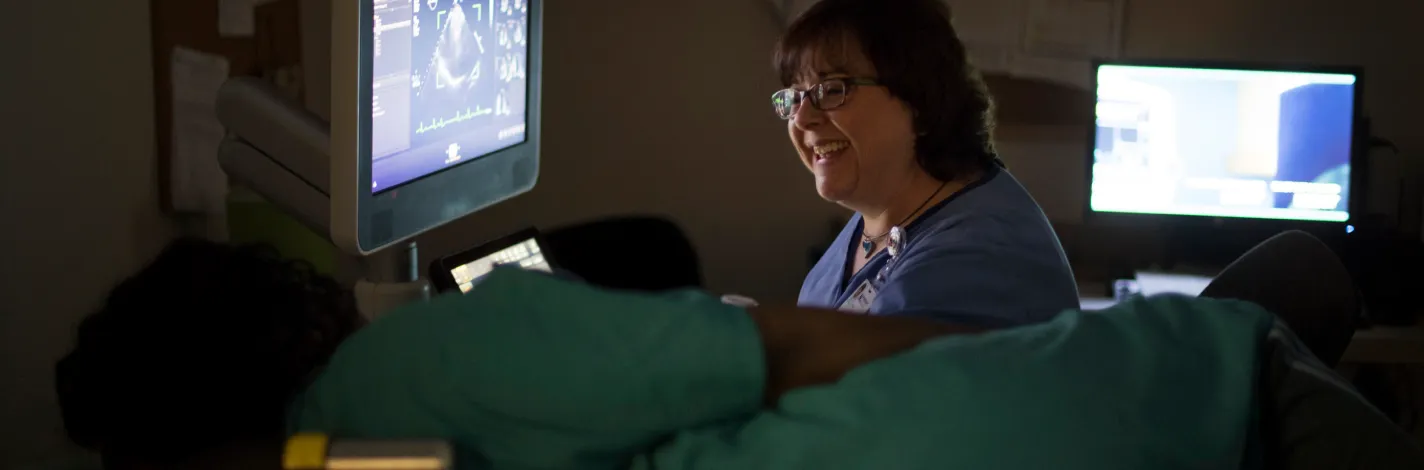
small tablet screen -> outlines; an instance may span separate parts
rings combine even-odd
[[[538,242],[537,238],[528,238],[477,259],[450,268],[450,275],[461,292],[468,292],[477,280],[491,272],[496,266],[507,265],[514,265],[522,268],[547,272],[552,271],[551,265],[546,259],[542,249]]]
[[[452,292],[458,290],[463,293],[469,292],[478,281],[499,266],[516,266],[523,269],[554,273],[560,268],[558,261],[546,251],[547,245],[537,229],[531,227],[452,255],[437,259],[429,267],[428,274],[433,285],[441,292]]]

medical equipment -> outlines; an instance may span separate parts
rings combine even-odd
[[[417,248],[411,237],[532,189],[538,174],[542,21],[542,2],[535,0],[420,0],[344,0],[333,3],[332,119],[329,124],[256,78],[234,78],[222,86],[217,100],[218,116],[229,133],[219,149],[219,161],[227,174],[354,257],[359,257],[363,275],[354,288],[361,311],[369,317],[428,295],[428,283],[421,279]]]
[[[283,95],[274,87],[256,78],[237,77],[222,85],[217,98],[218,117],[230,133],[219,147],[218,157],[223,170],[235,182],[250,189],[315,232],[325,234],[330,226],[329,201],[327,126],[320,119]],[[353,285],[359,308],[369,318],[402,304],[427,297],[428,285],[419,278],[418,255],[413,242],[404,249],[359,259],[363,277]]]
[[[531,227],[455,254],[437,259],[430,264],[428,276],[435,288],[441,292],[458,291],[467,293],[476,281],[493,271],[496,266],[508,265],[545,272],[553,272],[557,265],[543,242],[537,229]]]
[[[532,189],[537,179],[539,163],[542,2],[533,0],[344,0],[333,3],[330,233],[333,243],[352,254],[367,255]]]

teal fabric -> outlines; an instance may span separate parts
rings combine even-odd
[[[1001,469],[1005,470],[1200,469],[1260,468],[1260,453],[1252,438],[1256,428],[1255,389],[1258,351],[1274,317],[1249,303],[1160,296],[1127,302],[1102,312],[1066,312],[1049,323],[977,336],[948,337],[928,343],[908,353],[858,369],[835,385],[796,391],[784,397],[777,410],[764,412],[745,423],[687,431],[639,460],[638,469]]]
[[[295,406],[295,431],[321,431],[339,437],[406,438],[444,438],[456,443],[459,468],[541,469],[546,468],[625,468],[629,458],[679,429],[695,428],[754,413],[761,403],[765,373],[758,332],[744,311],[694,291],[647,295],[611,292],[511,268],[497,270],[467,295],[444,296],[381,317],[349,339]]]
[[[1048,323],[979,335],[946,337],[852,371],[837,384],[798,390],[785,395],[775,410],[759,410],[765,370],[757,331],[744,312],[693,290],[657,296],[605,291],[536,274],[500,269],[466,296],[444,297],[385,316],[350,339],[296,407],[296,429],[326,432],[339,437],[444,438],[457,444],[462,469],[900,469],[985,468],[1013,470],[1258,468],[1260,454],[1252,452],[1258,355],[1274,317],[1251,304],[1167,296],[1129,301],[1102,312],[1066,312]]]

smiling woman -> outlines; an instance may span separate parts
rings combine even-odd
[[[1076,286],[1060,243],[1037,203],[1000,164],[993,145],[992,99],[952,28],[949,8],[938,0],[823,0],[795,20],[776,48],[774,62],[785,88],[773,94],[773,106],[786,123],[791,143],[814,178],[819,196],[857,212],[804,281],[799,304],[869,313],[925,315],[946,320],[996,326],[1038,322],[1077,305]]]

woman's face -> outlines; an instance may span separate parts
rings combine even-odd
[[[798,108],[788,121],[789,136],[804,165],[814,174],[819,195],[826,200],[852,206],[884,200],[917,169],[914,156],[913,112],[907,104],[891,95],[884,87],[871,85],[847,85],[844,104],[829,110],[820,110],[807,99]],[[877,75],[873,66],[856,47],[844,47],[844,60],[838,61],[843,65],[832,65],[823,58],[802,73],[802,78],[792,87],[799,90],[807,90],[830,79],[875,79]]]

